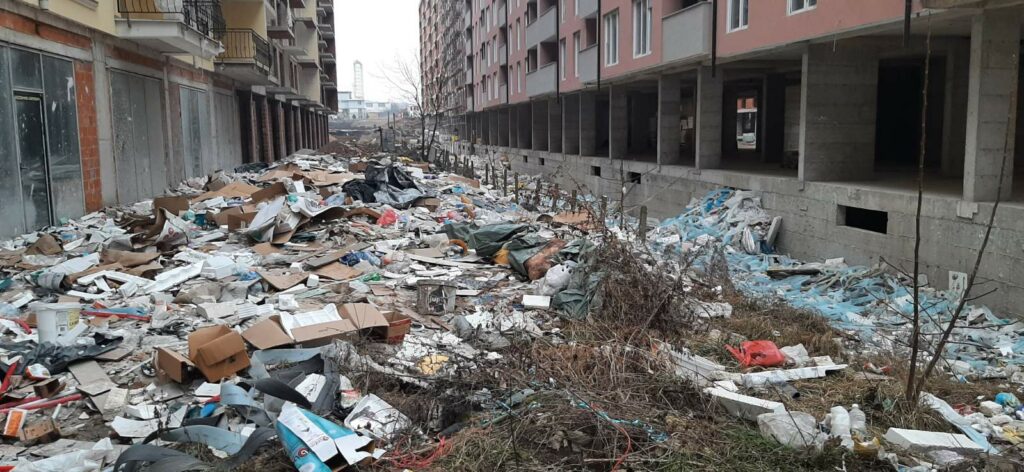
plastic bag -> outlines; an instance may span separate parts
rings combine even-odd
[[[773,367],[783,365],[786,361],[785,356],[772,341],[762,340],[756,341],[746,341],[740,344],[739,350],[730,345],[724,346],[739,362],[744,367],[754,366]]]
[[[392,209],[388,209],[380,217],[377,222],[381,227],[389,226],[393,224],[398,221],[398,216],[396,212]]]

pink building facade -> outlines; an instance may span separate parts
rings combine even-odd
[[[644,206],[656,217],[676,215],[691,199],[712,188],[727,186],[759,192],[767,211],[785,218],[778,249],[802,258],[845,256],[848,262],[866,265],[885,261],[905,266],[912,256],[917,162],[923,155],[927,175],[925,211],[922,262],[933,284],[943,289],[950,272],[969,272],[991,204],[1000,197],[994,256],[983,271],[997,291],[984,297],[987,304],[1023,315],[1024,273],[1013,268],[1024,261],[1019,245],[1024,236],[1024,193],[1014,178],[1024,166],[1016,96],[1019,85],[1022,2],[1014,0],[913,0],[908,10],[903,0],[466,0],[457,4],[466,17],[467,105],[461,127],[451,129],[465,152],[500,159],[516,173],[545,176],[566,186],[615,197],[625,187],[627,211]]]

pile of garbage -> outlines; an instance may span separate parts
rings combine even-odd
[[[450,438],[472,425],[491,426],[539,408],[538,396],[555,395],[561,406],[592,413],[603,424],[640,431],[646,440],[665,444],[670,435],[651,418],[616,418],[553,380],[525,380],[539,371],[521,358],[524,344],[579,348],[564,329],[585,322],[600,299],[602,277],[594,251],[612,237],[635,247],[637,259],[660,265],[712,246],[723,249],[736,286],[751,295],[776,295],[797,306],[812,308],[877,349],[893,349],[866,336],[884,330],[899,336],[884,308],[906,303],[892,274],[833,263],[807,265],[771,253],[781,221],[763,211],[755,194],[722,188],[691,204],[681,216],[662,222],[641,241],[632,230],[613,227],[559,192],[543,193],[538,178],[519,188],[498,184],[494,173],[459,175],[433,165],[347,145],[342,155],[304,150],[273,166],[254,164],[185,182],[165,196],[128,206],[109,208],[57,226],[0,243],[0,413],[5,415],[0,461],[18,471],[137,469],[171,463],[181,470],[209,467],[246,470],[272,443],[300,471],[324,471],[383,461],[399,468],[424,468],[451,450]],[[822,421],[766,397],[793,394],[792,382],[841,374],[849,365],[811,354],[801,345],[778,348],[770,341],[746,340],[728,348],[739,369],[690,353],[685,346],[652,340],[647,353],[630,346],[603,346],[601,356],[618,352],[651,358],[741,419],[757,423],[764,433],[789,446],[820,448],[831,435],[853,451],[881,454],[883,442],[911,451],[925,442],[920,431],[892,430],[881,438],[869,437],[860,408],[838,406]],[[953,408],[935,396],[925,395],[928,403],[964,436],[926,438],[942,445],[967,438],[964,447],[929,446],[926,451],[999,452],[988,440],[1018,445],[1024,413],[1013,395],[980,404],[978,413]],[[1014,324],[998,320],[981,307],[972,322],[995,325],[982,333],[959,333],[997,346],[1001,354],[958,345],[963,379],[998,374],[1020,384],[1014,347],[1021,341]],[[370,389],[367,376],[389,379],[406,390],[449,402],[421,410]],[[688,299],[680,306],[711,322],[732,316],[733,306],[721,300]],[[504,379],[486,386],[465,380],[476,376]],[[520,205],[519,193],[533,187],[534,202]],[[469,157],[481,170],[504,164]],[[572,443],[573,433],[564,431],[550,444]],[[953,463],[956,458],[941,454],[930,463]],[[197,454],[187,444],[201,444],[210,454]],[[884,296],[887,304],[866,301],[869,296]],[[950,296],[929,291],[935,301]],[[485,418],[468,420],[468,410]]]

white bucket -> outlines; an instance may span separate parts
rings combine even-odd
[[[58,337],[72,329],[78,324],[82,305],[75,303],[33,303],[28,307],[36,313],[36,321],[39,343],[50,342],[56,342]]]

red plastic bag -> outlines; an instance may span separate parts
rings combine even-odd
[[[387,209],[380,217],[377,221],[378,225],[383,227],[392,225],[398,220],[398,216],[396,212],[391,209]]]
[[[783,365],[786,360],[783,354],[772,341],[762,340],[756,341],[746,341],[741,344],[739,350],[730,345],[724,346],[740,363],[743,367],[756,366],[771,367]]]

